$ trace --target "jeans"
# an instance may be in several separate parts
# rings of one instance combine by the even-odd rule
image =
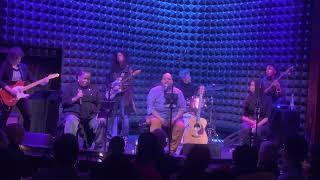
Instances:
[[[27,98],[21,98],[16,105],[20,112],[23,118],[23,126],[26,131],[30,131],[31,125],[31,115],[30,106]],[[0,128],[4,128],[6,125],[7,120],[10,114],[13,107],[10,108],[1,102],[0,105]]]
[[[108,129],[107,131],[108,135],[115,136],[117,135],[118,123],[120,121],[122,121],[122,126],[120,136],[127,137],[129,134],[129,120],[128,116],[125,111],[125,97],[123,96],[119,96],[119,95],[115,97],[115,103],[113,108],[113,112],[111,117],[108,122]]]
[[[83,126],[84,130],[88,137],[88,140],[91,144],[90,140],[94,142],[94,147],[92,147],[96,150],[101,150],[104,148],[105,144],[105,137],[106,125],[102,123],[99,123],[98,119],[96,117],[87,122],[81,122],[82,126]],[[74,114],[67,114],[65,118],[64,134],[69,133],[74,135],[77,136],[77,132],[79,128],[80,119]]]

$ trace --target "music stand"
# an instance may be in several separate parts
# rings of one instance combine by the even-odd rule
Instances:
[[[166,92],[164,93],[165,101],[165,107],[168,107],[169,109],[169,143],[168,141],[169,145],[169,153],[170,155],[171,148],[172,132],[172,120],[173,112],[173,108],[177,107],[178,97],[178,95],[173,92],[174,86],[173,88],[173,84],[170,91],[172,92],[168,93]]]

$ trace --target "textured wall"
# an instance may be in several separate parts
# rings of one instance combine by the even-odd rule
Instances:
[[[137,77],[135,95],[138,111],[134,117],[135,121],[143,119],[145,112],[145,103],[148,90],[159,81],[163,72],[170,71],[177,76],[179,67],[190,68],[195,83],[213,84],[225,88],[221,91],[212,92],[214,99],[214,119],[219,130],[231,131],[238,128],[242,111],[243,100],[247,93],[247,86],[250,79],[262,76],[266,62],[273,61],[277,63],[282,71],[291,65],[297,65],[293,76],[286,79],[288,95],[295,93],[296,103],[303,119],[306,110],[308,53],[310,13],[310,1],[260,0],[214,0],[189,0],[157,1],[135,0],[121,1],[89,0],[76,1],[62,0],[57,1],[49,0],[6,0],[1,2],[0,16],[1,42],[7,44],[21,44],[25,46],[37,46],[62,48],[64,52],[63,58],[62,80],[63,84],[71,82],[74,78],[75,71],[80,67],[90,68],[93,73],[93,82],[101,85],[102,90],[105,77],[109,70],[110,53],[119,49],[125,49],[131,57],[135,68],[143,69],[143,73]]]

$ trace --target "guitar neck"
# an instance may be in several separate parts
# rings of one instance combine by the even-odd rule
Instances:
[[[201,113],[202,103],[203,95],[200,95],[199,99],[199,103],[198,107],[199,105],[196,116],[196,121],[200,121],[199,120],[201,116],[200,117]]]
[[[45,80],[45,78],[44,78],[42,79],[41,79],[30,84],[28,84],[28,85],[23,87],[23,91],[26,91],[44,82]]]

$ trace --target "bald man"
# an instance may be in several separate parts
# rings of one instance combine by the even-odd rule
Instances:
[[[162,77],[161,84],[151,89],[148,95],[147,100],[147,111],[149,118],[147,119],[147,123],[151,124],[150,131],[152,132],[156,129],[165,127],[169,127],[170,113],[170,109],[168,105],[166,105],[166,101],[165,94],[171,92],[173,84],[173,79],[171,73],[165,73]],[[176,107],[175,105],[173,109],[172,120],[172,136],[170,152],[174,153],[176,150],[181,140],[183,133],[184,129],[184,125],[182,119],[183,114],[186,110],[186,102],[182,92],[177,88],[173,87],[173,93],[177,95],[177,102]]]

